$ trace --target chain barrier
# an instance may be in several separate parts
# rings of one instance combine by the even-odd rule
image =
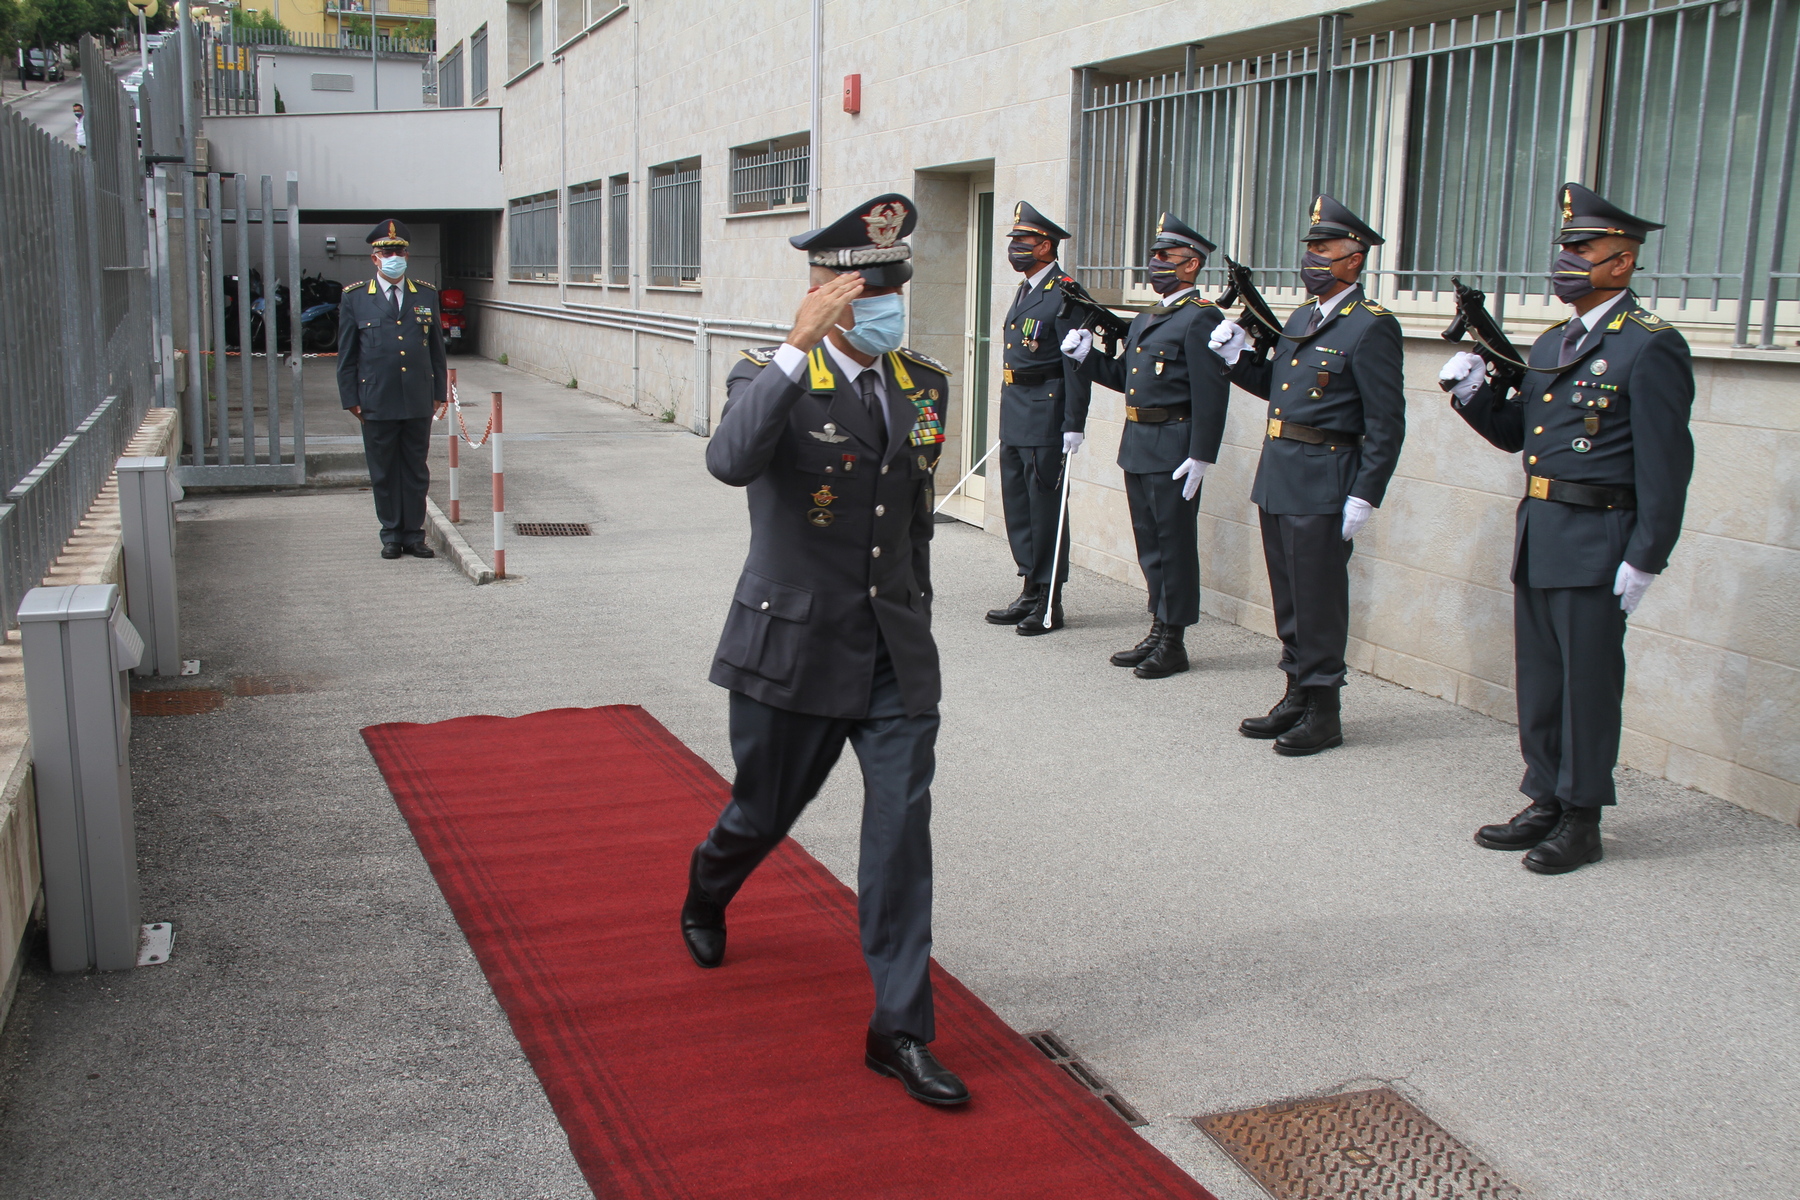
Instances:
[[[456,384],[453,379],[449,386],[450,403],[453,408],[462,441],[476,450],[487,444],[494,432],[494,411],[490,409],[486,426],[480,440],[476,441],[469,434],[460,403]]]

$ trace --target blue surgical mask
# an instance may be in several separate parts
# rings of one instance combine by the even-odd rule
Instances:
[[[403,256],[396,255],[382,259],[379,269],[381,274],[390,281],[397,281],[405,275],[407,270],[407,259]]]
[[[849,328],[839,327],[851,345],[864,354],[877,355],[898,349],[903,342],[905,314],[903,298],[898,292],[853,300],[851,305],[855,320],[854,326]]]

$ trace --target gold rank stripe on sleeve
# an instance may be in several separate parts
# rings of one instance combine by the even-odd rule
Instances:
[[[811,391],[826,391],[835,390],[836,384],[835,377],[827,362],[824,348],[820,346],[813,349],[808,356]]]

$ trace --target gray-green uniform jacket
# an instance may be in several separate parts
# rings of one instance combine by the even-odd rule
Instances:
[[[1061,447],[1063,432],[1084,432],[1092,388],[1075,363],[1060,354],[1061,341],[1078,323],[1061,317],[1062,295],[1056,284],[1069,277],[1054,263],[1044,281],[1015,300],[1005,317],[1003,364],[1007,371],[1020,373],[1025,378],[1003,383],[999,438],[1005,445],[1021,447]]]
[[[1095,348],[1080,365],[1083,376],[1122,393],[1129,408],[1159,408],[1175,405],[1189,405],[1187,419],[1152,423],[1126,420],[1116,463],[1122,470],[1136,474],[1171,472],[1189,458],[1216,463],[1226,420],[1229,386],[1225,364],[1209,347],[1210,334],[1223,318],[1217,306],[1193,292],[1171,306],[1138,313],[1130,326],[1122,356],[1109,360]]]
[[[373,280],[346,287],[340,302],[337,376],[342,406],[347,409],[360,405],[365,420],[393,420],[431,417],[435,406],[447,400],[447,366],[437,290],[432,285],[406,277],[401,284],[402,304],[398,313],[381,284]]]

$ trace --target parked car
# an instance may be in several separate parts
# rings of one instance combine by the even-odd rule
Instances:
[[[66,78],[60,48],[33,48],[20,51],[25,78],[50,82],[60,81]]]
[[[146,56],[161,47],[167,35],[160,33],[146,35],[144,42],[144,52]]]

